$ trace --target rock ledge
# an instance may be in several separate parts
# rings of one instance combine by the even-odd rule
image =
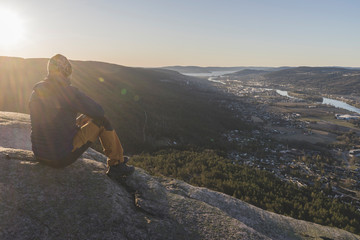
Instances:
[[[90,149],[78,161],[64,169],[53,169],[36,162],[30,149],[29,139],[23,138],[29,135],[29,120],[27,115],[11,113],[0,112],[0,198],[0,239],[360,239],[360,237],[342,230],[297,220],[266,211],[221,193],[202,188],[195,187],[175,179],[151,176],[140,168],[121,185],[105,176],[105,158],[102,154]],[[11,138],[14,133],[23,135]]]

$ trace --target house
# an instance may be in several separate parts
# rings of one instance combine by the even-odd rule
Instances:
[[[335,118],[341,120],[348,120],[355,119],[353,120],[357,119],[360,119],[360,116],[354,115],[345,114],[343,115],[339,114],[335,114]]]
[[[353,149],[349,151],[349,156],[352,157],[360,157],[360,149]]]

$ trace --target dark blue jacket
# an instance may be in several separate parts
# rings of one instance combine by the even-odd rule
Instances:
[[[104,111],[101,106],[76,88],[70,85],[70,80],[62,78],[48,78],[44,81],[37,83],[34,87],[29,103],[32,130],[31,134],[32,148],[36,157],[51,160],[60,160],[65,158],[72,151],[73,147],[72,143],[74,137],[78,130],[76,123],[76,118],[78,113],[82,113],[94,119],[100,119],[104,117]]]

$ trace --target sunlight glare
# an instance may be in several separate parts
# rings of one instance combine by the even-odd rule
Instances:
[[[0,48],[7,49],[15,47],[20,43],[24,35],[23,21],[22,20],[19,15],[12,11],[5,9],[0,9]]]

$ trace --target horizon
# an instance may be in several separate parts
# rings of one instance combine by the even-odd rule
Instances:
[[[281,66],[271,66],[253,65],[249,65],[229,66],[219,66],[215,65],[211,66],[189,65],[170,65],[154,67],[133,66],[129,66],[116,63],[102,61],[96,60],[87,60],[73,59],[69,59],[69,61],[74,61],[91,62],[95,62],[111,64],[127,67],[140,68],[157,68],[178,67],[190,67],[211,68],[248,68],[246,67],[253,68],[282,68],[287,67],[291,68],[304,67],[310,67],[317,68],[315,67],[324,68],[360,68],[360,66],[325,66],[327,65],[321,66],[308,66],[310,65],[288,66],[285,65]],[[47,60],[51,57],[32,57],[26,58],[18,56],[0,56],[0,57],[11,58],[19,58],[24,60],[39,59],[47,59]]]
[[[190,67],[211,68],[248,68],[246,67],[253,68],[284,68],[288,67],[291,68],[306,67],[317,68],[315,67],[324,68],[360,68],[360,66],[347,66],[325,65],[315,65],[317,66],[305,65],[291,66],[287,65],[275,66],[250,65],[226,66],[213,65],[211,66],[189,65],[167,65],[155,67],[134,66],[130,66],[117,63],[101,61],[99,60],[90,60],[72,59],[68,58],[70,62],[71,61],[92,62],[97,62],[101,63],[112,64],[126,67],[141,68],[158,68],[179,67]],[[27,58],[19,56],[0,56],[1,59],[1,57],[10,58],[19,58],[24,60],[39,59],[45,59],[47,60],[51,58],[49,57],[27,57]]]
[[[85,61],[98,61],[133,67],[196,66],[203,67],[216,66],[223,67],[246,66],[277,67],[284,66],[295,67],[302,66],[319,67],[323,66],[360,67],[360,61],[358,57],[360,53],[360,34],[355,30],[360,19],[357,11],[360,7],[360,2],[352,0],[344,1],[330,0],[291,2],[283,0],[266,1],[230,0],[221,3],[214,0],[204,1],[200,0],[195,2],[188,0],[177,2],[161,0],[117,1],[113,0],[101,1],[74,1],[51,2],[40,0],[27,1],[23,0],[4,0],[0,5],[0,26],[4,29],[0,41],[0,55],[25,58],[49,58],[59,52],[70,59]]]

